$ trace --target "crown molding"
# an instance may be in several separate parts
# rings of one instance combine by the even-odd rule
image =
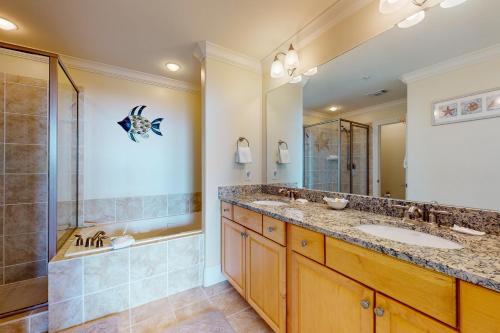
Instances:
[[[437,75],[455,70],[467,65],[472,65],[480,63],[499,56],[500,54],[500,43],[492,46],[482,49],[457,57],[408,73],[404,74],[399,79],[406,84],[412,83],[421,80]]]
[[[151,74],[133,70],[117,66],[96,62],[79,58],[68,56],[61,56],[62,61],[66,67],[73,69],[81,70],[114,78],[122,79],[149,85],[184,91],[193,93],[197,93],[201,90],[198,85],[188,82],[173,79],[158,75]]]
[[[222,62],[242,68],[260,74],[262,73],[261,69],[261,65],[260,61],[256,59],[213,43],[206,41],[201,41],[193,54],[193,56],[201,62],[203,62],[206,58],[215,59]]]

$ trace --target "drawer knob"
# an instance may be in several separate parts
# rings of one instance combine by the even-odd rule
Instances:
[[[300,244],[301,244],[302,247],[304,247],[308,245],[308,244],[307,240],[302,240]]]
[[[364,309],[368,309],[370,305],[370,302],[367,300],[362,300],[360,303],[361,307]]]
[[[384,309],[382,308],[376,307],[374,310],[375,315],[379,317],[382,317],[384,314]]]
[[[273,227],[269,227],[267,228],[268,232],[273,232],[275,228]]]

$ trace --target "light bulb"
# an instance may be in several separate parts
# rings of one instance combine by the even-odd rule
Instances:
[[[284,61],[285,68],[288,69],[294,69],[298,67],[299,67],[299,59],[297,51],[294,49],[292,45],[290,45],[290,47],[287,53],[286,54]]]
[[[284,67],[282,62],[276,57],[275,58],[271,66],[271,72],[270,74],[272,78],[279,78],[283,76],[284,74]]]
[[[302,80],[302,75],[299,75],[294,77],[288,82],[295,84],[296,83],[300,83]]]
[[[314,67],[310,69],[303,73],[304,75],[308,76],[312,76],[318,73],[316,72],[318,71],[317,67]]]
[[[333,106],[328,109],[333,112],[334,112],[338,110],[340,108],[336,106]]]
[[[451,8],[462,4],[468,0],[444,0],[444,1],[440,3],[440,5],[441,7],[446,9],[447,8]]]
[[[177,72],[180,68],[180,65],[179,65],[175,63],[168,63],[165,65],[168,70],[173,72]]]
[[[0,29],[9,31],[16,30],[18,29],[17,25],[10,21],[6,19],[2,18],[0,18]]]
[[[397,11],[407,5],[410,1],[411,0],[380,0],[379,7],[379,11],[383,14],[388,14],[393,13]]]
[[[422,10],[410,16],[404,20],[398,23],[398,27],[403,29],[412,27],[421,22],[425,17],[425,11]]]

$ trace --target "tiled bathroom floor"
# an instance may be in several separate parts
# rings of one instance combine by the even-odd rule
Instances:
[[[242,297],[226,281],[207,288],[200,287],[188,290],[172,296],[135,308],[129,312],[113,315],[63,331],[69,333],[122,333],[126,332],[137,333],[189,333],[193,332],[206,333],[248,333],[272,332],[268,325],[262,320]]]

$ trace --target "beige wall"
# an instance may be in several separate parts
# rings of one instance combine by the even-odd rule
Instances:
[[[261,109],[262,101],[261,74],[232,64],[208,57],[202,63],[203,115],[203,214],[205,237],[205,253],[206,257],[205,278],[205,284],[209,285],[224,279],[221,273],[220,260],[220,204],[218,198],[218,186],[225,185],[262,183],[262,114]],[[246,137],[250,142],[253,158],[252,164],[240,165],[235,163],[236,140],[241,136]],[[251,180],[246,179],[246,171],[251,172]]]
[[[434,200],[444,203],[483,208],[500,209],[498,199],[500,160],[498,144],[500,140],[500,118],[494,118],[436,126],[431,126],[431,111],[433,102],[440,101],[500,87],[500,58],[493,59],[414,82],[408,84],[408,139],[407,143],[408,159],[408,199],[429,201]]]
[[[405,156],[405,148],[406,144],[405,140],[406,130],[406,124],[401,122],[400,123],[388,124],[381,127],[380,132],[380,182],[381,194],[383,197],[386,193],[390,193],[392,198],[405,199],[405,170],[403,165]]]

